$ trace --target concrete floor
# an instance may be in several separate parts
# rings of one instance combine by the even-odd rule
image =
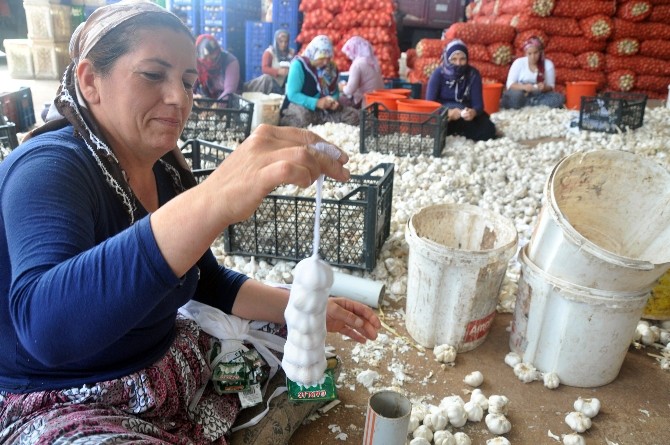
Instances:
[[[414,374],[398,389],[412,396],[433,396],[435,404],[448,395],[457,394],[467,399],[466,386],[462,381],[465,375],[478,369],[486,379],[480,389],[487,395],[502,394],[510,399],[509,418],[512,423],[512,431],[505,436],[514,444],[526,445],[555,444],[561,443],[549,434],[559,436],[571,432],[563,420],[577,397],[598,397],[602,403],[601,413],[593,420],[593,426],[584,436],[588,445],[670,445],[670,372],[663,371],[653,357],[649,356],[655,350],[629,350],[616,380],[608,385],[596,388],[575,388],[562,385],[557,390],[548,390],[539,382],[525,384],[520,382],[503,360],[509,349],[509,335],[507,329],[512,318],[511,314],[497,314],[487,340],[475,350],[458,355],[455,367],[444,367],[435,361],[431,351],[423,354],[412,348],[404,352],[397,352],[394,358],[410,364]],[[289,443],[299,445],[361,443],[367,400],[370,394],[363,385],[343,385],[339,390],[339,405],[299,429]],[[0,92],[14,91],[23,86],[31,88],[37,122],[42,123],[39,115],[44,103],[53,99],[59,83],[57,80],[12,79],[8,75],[6,63],[0,59]],[[354,364],[350,352],[354,345],[340,336],[330,334],[327,341],[343,359],[345,372],[349,369],[348,381],[354,381],[353,368],[365,369],[366,364]],[[484,422],[467,424],[462,430],[471,437],[473,445],[485,444],[493,435],[487,431]],[[380,381],[391,383],[393,374],[389,369],[390,360],[372,368],[380,374]],[[407,335],[403,323],[398,320],[386,320],[400,335]],[[402,311],[403,307],[397,304],[386,311]],[[340,430],[348,437],[337,437]]]

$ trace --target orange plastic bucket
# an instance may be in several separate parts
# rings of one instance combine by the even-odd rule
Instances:
[[[500,107],[500,101],[502,93],[503,87],[503,83],[484,83],[482,89],[483,95],[484,111],[490,115],[494,113],[499,111]]]
[[[390,89],[375,90],[375,92],[385,92],[387,93],[400,95],[406,97],[404,98],[409,98],[412,92],[412,90],[411,89],[403,88],[388,88]]]
[[[443,105],[438,102],[419,99],[404,98],[397,100],[397,110],[400,112],[405,112],[420,113],[429,114],[439,109]]]
[[[401,95],[383,92],[381,90],[377,90],[372,92],[364,94],[365,106],[367,106],[375,102],[381,104],[385,106],[388,110],[393,111],[397,110],[397,106],[396,101],[400,99],[404,99],[406,97]]]
[[[596,95],[596,91],[597,83],[592,81],[577,81],[573,82],[567,82],[566,87],[566,108],[574,110],[580,110],[581,106],[581,97],[586,96],[591,97]]]

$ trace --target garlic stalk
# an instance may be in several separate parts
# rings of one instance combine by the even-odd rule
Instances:
[[[599,399],[595,398],[583,398],[579,397],[574,403],[574,409],[590,418],[595,417],[599,412],[601,405]]]
[[[565,417],[565,421],[572,430],[578,433],[582,433],[589,429],[592,425],[591,418],[582,413],[577,411],[572,411]]]
[[[508,433],[511,429],[511,422],[507,419],[505,415],[501,414],[493,414],[489,413],[485,418],[485,422],[489,431],[493,434],[499,435]]]

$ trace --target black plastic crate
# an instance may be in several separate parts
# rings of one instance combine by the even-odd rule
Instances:
[[[0,126],[0,160],[3,160],[9,153],[12,150],[18,146],[18,142],[16,134],[15,125],[10,122]],[[0,123],[5,119],[0,118]]]
[[[321,204],[320,227],[320,256],[334,266],[352,269],[372,270],[375,266],[378,254],[389,235],[392,204],[394,163],[382,163],[363,175],[352,175],[347,185],[353,186],[352,191],[340,199],[323,199]],[[245,221],[229,226],[224,233],[225,250],[228,254],[299,261],[312,255],[313,232],[316,198],[278,195],[269,195],[263,201],[252,217]]]
[[[35,114],[31,91],[29,87],[22,87],[17,91],[0,93],[0,115],[4,115],[8,120],[16,125],[16,132],[25,132],[31,129],[36,122]]]
[[[394,89],[398,88],[409,89],[411,92],[409,97],[416,99],[421,99],[422,95],[422,83],[413,83],[396,78],[385,78],[384,83],[385,89]]]
[[[440,158],[446,139],[448,118],[445,106],[430,114],[393,111],[389,110],[380,103],[373,103],[361,110],[360,117],[360,153],[367,153],[372,151],[400,156],[432,155]]]
[[[247,138],[251,131],[254,104],[238,95],[234,94],[224,101],[209,99],[194,99],[194,104],[181,136],[181,140],[198,139],[213,142],[227,142],[234,141],[241,142]]]
[[[586,130],[613,133],[621,131],[632,130],[639,128],[643,125],[644,116],[647,99],[646,95],[638,93],[610,92],[606,92],[598,96],[592,97],[581,97],[581,103],[579,121],[579,129]]]
[[[221,164],[229,154],[233,152],[233,149],[228,148],[202,140],[194,139],[186,141],[181,148],[182,153],[189,164],[195,177],[197,182],[201,182],[217,167]]]

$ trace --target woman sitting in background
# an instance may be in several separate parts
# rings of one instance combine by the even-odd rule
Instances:
[[[212,99],[223,100],[231,94],[239,92],[240,68],[237,58],[232,54],[222,49],[216,39],[211,35],[204,34],[199,36],[196,41],[197,65],[198,77],[194,86],[194,92],[206,98]]]
[[[384,88],[384,83],[379,62],[374,53],[373,47],[368,41],[361,37],[357,36],[353,36],[345,42],[342,48],[342,52],[352,61],[349,71],[349,77],[347,82],[342,86],[341,91],[340,103],[344,105],[349,105],[360,109],[365,93]]]
[[[496,137],[496,128],[483,108],[482,81],[479,71],[468,64],[468,51],[464,42],[458,39],[454,39],[446,46],[443,52],[441,66],[434,71],[429,80],[427,87],[426,99],[439,102],[448,108],[448,120],[447,135],[461,135],[476,141],[487,140]]]
[[[519,109],[525,106],[532,106],[543,105],[553,108],[561,108],[565,102],[565,96],[554,91],[555,83],[555,70],[552,62],[544,57],[543,45],[540,39],[536,37],[531,37],[525,42],[523,48],[527,56],[516,59],[511,65],[501,103],[501,108]]]
[[[291,61],[295,55],[295,51],[289,47],[290,36],[287,30],[281,29],[276,31],[273,44],[268,47],[264,52],[262,56],[262,75],[256,78],[251,80],[244,85],[244,92],[260,92],[266,94],[274,93],[279,94],[284,94],[285,83]]]
[[[281,109],[280,125],[299,127],[306,127],[310,125],[319,125],[327,122],[344,123],[357,126],[359,122],[358,110],[351,107],[340,105],[339,100],[338,77],[339,73],[337,67],[333,61],[334,52],[332,43],[326,35],[318,35],[307,46],[302,55],[295,58],[291,64],[288,75],[286,86],[286,94]]]

